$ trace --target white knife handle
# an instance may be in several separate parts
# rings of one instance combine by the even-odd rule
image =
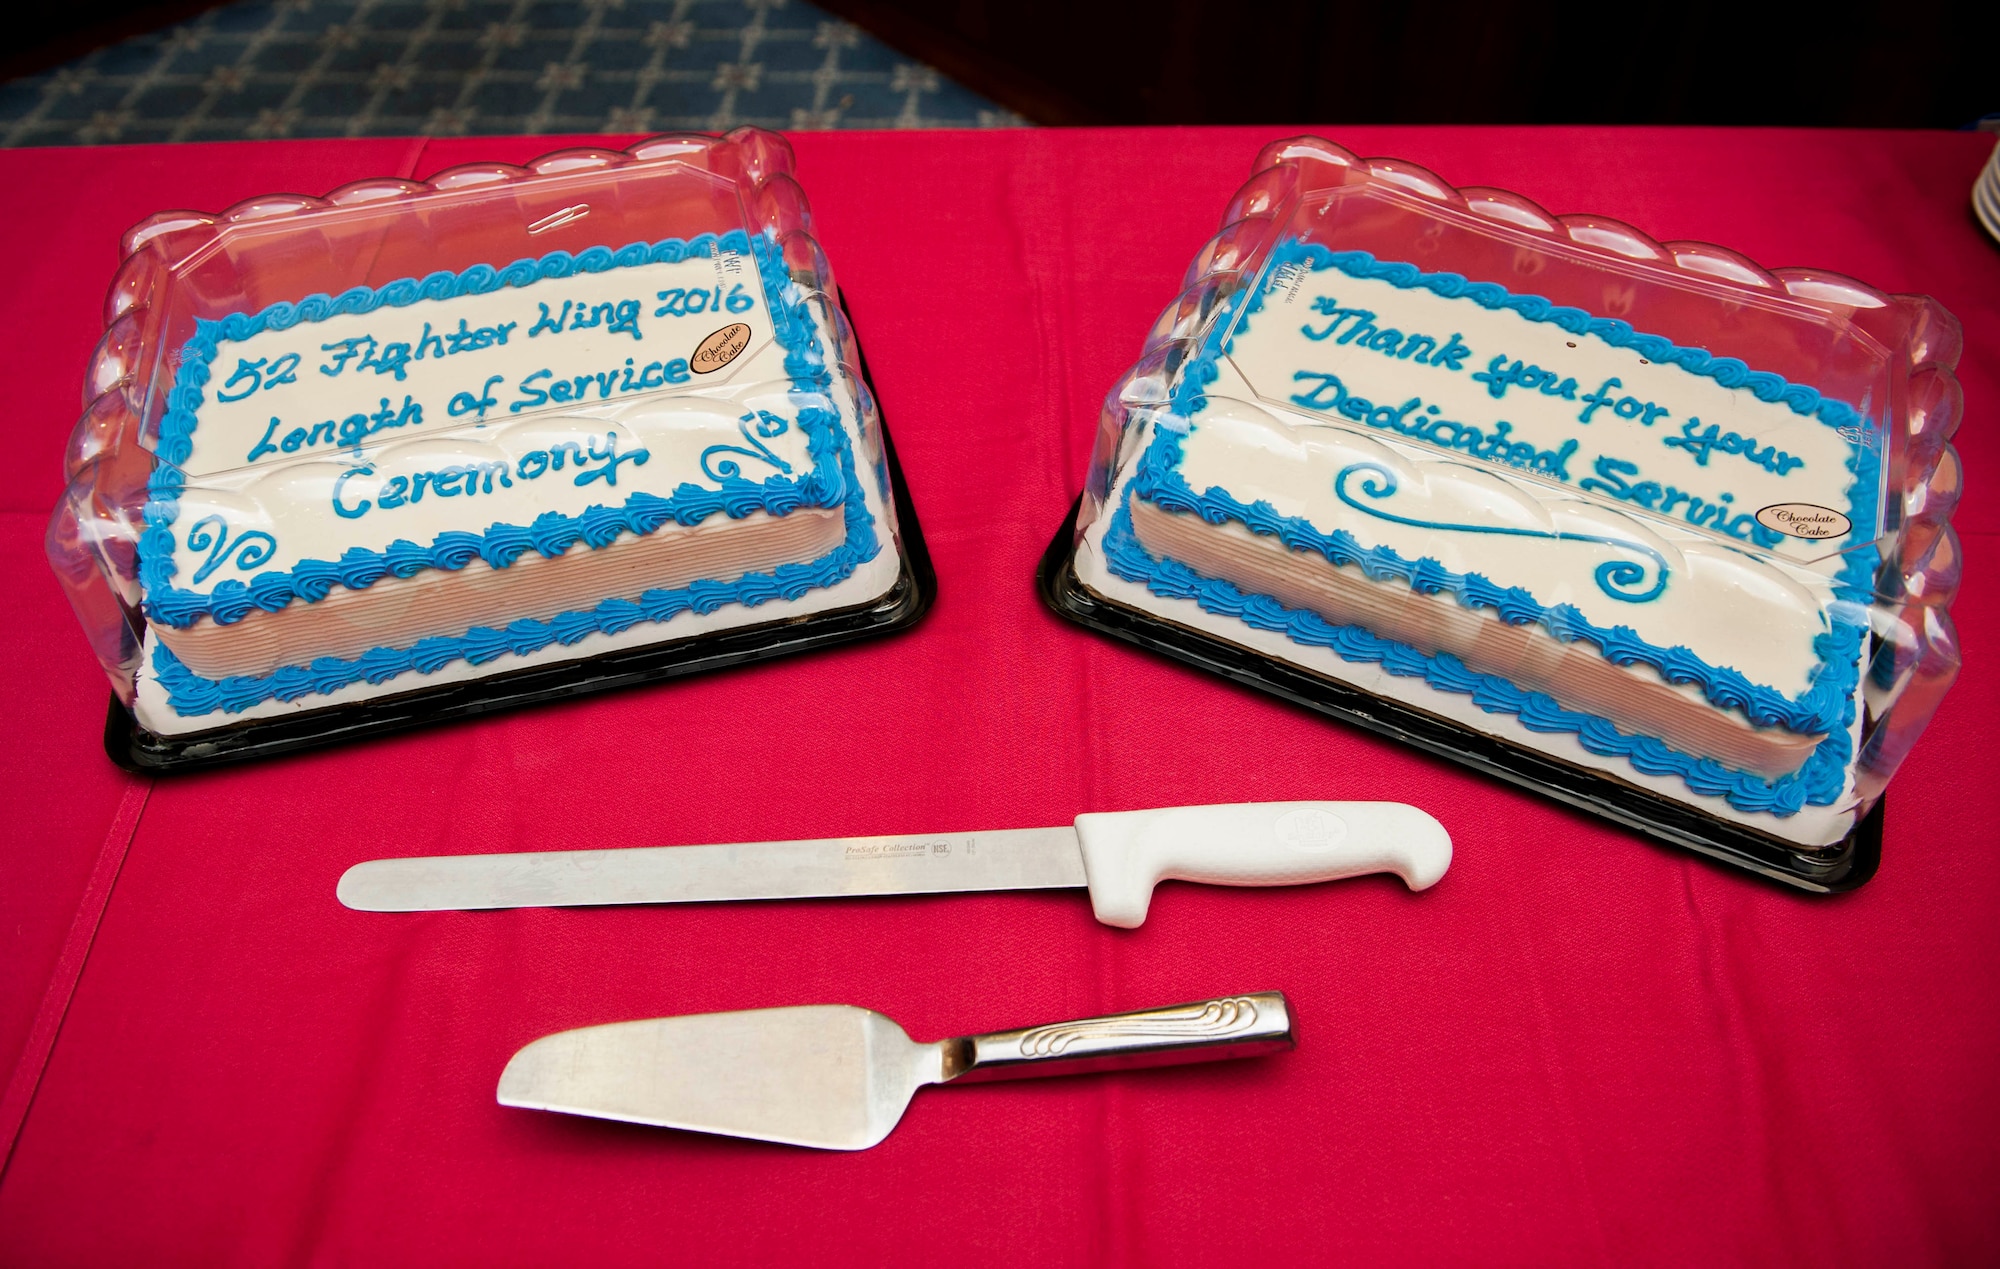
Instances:
[[[1391,802],[1302,801],[1199,806],[1079,815],[1075,821],[1092,904],[1100,923],[1132,929],[1144,922],[1155,885],[1166,878],[1237,887],[1306,884],[1386,871],[1398,874],[1415,891],[1429,887],[1444,875],[1452,856],[1449,835],[1437,820],[1413,806]]]

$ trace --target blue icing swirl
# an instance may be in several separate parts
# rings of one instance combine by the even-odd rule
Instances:
[[[1356,498],[1347,488],[1349,478],[1359,472],[1358,490],[1368,500],[1390,499],[1399,488],[1393,471],[1377,462],[1351,464],[1336,475],[1333,485],[1334,494],[1348,506],[1363,513],[1398,524],[1441,531],[1480,533],[1602,544],[1648,556],[1656,568],[1649,586],[1645,566],[1634,560],[1614,560],[1601,563],[1592,574],[1603,594],[1622,602],[1643,603],[1656,599],[1665,591],[1670,567],[1662,553],[1639,542],[1597,535],[1556,532],[1495,525],[1463,525],[1419,520],[1384,511],[1380,506]],[[1434,593],[1450,587],[1450,576],[1437,561],[1422,558],[1410,580],[1412,587],[1422,593]]]
[[[208,679],[193,672],[163,644],[156,646],[152,665],[173,709],[184,716],[241,712],[269,700],[290,701],[360,683],[381,685],[409,672],[429,674],[462,660],[475,665],[670,619],[684,612],[709,613],[733,602],[753,607],[774,599],[794,599],[844,580],[881,550],[842,420],[826,394],[833,383],[805,294],[788,276],[779,247],[769,236],[731,233],[589,249],[574,256],[560,251],[497,269],[483,265],[298,301],[213,321],[199,319],[162,420],[140,547],[140,571],[150,618],[181,629],[205,617],[229,625],[254,610],[275,611],[296,600],[317,603],[337,586],[363,590],[385,576],[406,578],[429,568],[461,569],[475,558],[502,569],[530,550],[552,559],[581,541],[598,550],[627,532],[643,536],[666,524],[695,525],[718,513],[737,519],[761,510],[779,516],[803,506],[842,508],[846,540],[822,557],[725,582],[704,580],[676,590],[647,590],[636,600],[612,598],[586,610],[419,640],[409,649],[374,648],[349,661],[326,656],[265,675]],[[484,534],[448,530],[427,546],[399,539],[380,552],[352,546],[336,561],[303,560],[291,570],[220,582],[209,595],[173,587],[173,529],[202,392],[218,342],[327,317],[530,284],[538,280],[708,255],[718,248],[749,252],[757,262],[794,392],[813,399],[797,412],[813,466],[802,478],[726,479],[719,491],[684,482],[667,497],[637,491],[620,507],[592,506],[576,517],[546,511],[527,526],[494,524]]]
[[[1340,252],[1292,238],[1274,249],[1257,283],[1228,297],[1218,307],[1198,356],[1185,364],[1103,540],[1110,571],[1163,597],[1192,600],[1204,610],[1339,656],[1470,698],[1484,712],[1513,715],[1531,731],[1572,734],[1594,755],[1625,758],[1643,773],[1681,778],[1696,794],[1721,797],[1737,810],[1790,816],[1808,805],[1832,805],[1845,788],[1862,652],[1879,551],[1873,544],[1881,459],[1872,445],[1852,445],[1850,515],[1856,527],[1833,585],[1836,598],[1828,628],[1813,639],[1817,667],[1809,687],[1795,698],[1704,660],[1686,647],[1653,645],[1627,626],[1597,626],[1571,605],[1543,606],[1521,587],[1504,587],[1477,573],[1456,574],[1433,558],[1407,559],[1388,547],[1364,548],[1345,530],[1323,533],[1302,517],[1282,517],[1266,502],[1245,503],[1218,487],[1196,494],[1181,473],[1182,439],[1208,403],[1204,390],[1217,378],[1217,364],[1263,306],[1264,276],[1295,261],[1471,301],[1636,350],[1653,362],[1673,364],[1840,429],[1871,426],[1852,406],[1743,363],[1636,331],[1628,324],[1450,273],[1426,273],[1410,263],[1379,261],[1365,251]],[[1311,611],[1290,609],[1272,596],[1244,593],[1226,581],[1201,576],[1179,561],[1151,557],[1131,531],[1130,502],[1134,497],[1218,525],[1235,521],[1290,548],[1358,569],[1374,581],[1400,580],[1422,594],[1451,593],[1466,607],[1489,610],[1509,624],[1539,623],[1557,640],[1588,642],[1616,665],[1648,665],[1670,683],[1694,686],[1717,708],[1738,710],[1754,724],[1825,736],[1799,771],[1771,782],[1673,749],[1658,738],[1621,732],[1608,718],[1566,709],[1552,698],[1467,667],[1448,653],[1429,654],[1356,626],[1335,626]],[[1599,585],[1609,593],[1643,584],[1643,566],[1632,561],[1600,566]],[[1667,579],[1661,558],[1658,586]]]

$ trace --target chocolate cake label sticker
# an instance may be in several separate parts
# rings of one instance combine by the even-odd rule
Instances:
[[[1756,520],[1767,528],[1793,537],[1810,540],[1821,540],[1845,537],[1852,529],[1851,518],[1835,510],[1809,503],[1784,503],[1764,507],[1756,513]]]
[[[702,340],[690,358],[690,367],[695,374],[706,374],[722,369],[744,351],[750,341],[751,327],[744,323],[734,323],[714,331]]]

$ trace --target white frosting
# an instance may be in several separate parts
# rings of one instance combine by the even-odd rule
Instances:
[[[838,367],[839,346],[822,296],[806,302],[833,383],[826,394],[794,392],[755,266],[748,256],[726,252],[676,263],[628,267],[314,322],[220,342],[205,390],[174,520],[174,588],[201,592],[310,559],[334,561],[353,546],[379,551],[398,539],[428,545],[447,530],[481,533],[496,524],[531,525],[539,515],[621,506],[637,491],[668,499],[686,484],[719,490],[732,462],[740,479],[803,478],[814,463],[797,416],[808,407],[837,412],[880,549],[844,580],[799,598],[695,613],[473,665],[457,661],[431,674],[408,672],[380,685],[360,683],[288,702],[271,699],[239,713],[181,717],[156,679],[150,633],[137,688],[138,720],[157,735],[183,734],[692,636],[870,603],[893,587],[902,567],[874,439],[859,430],[859,390]],[[433,333],[511,327],[506,338],[446,355],[417,357],[427,321]],[[338,429],[356,413],[365,427],[387,395],[392,417],[414,403],[406,422],[342,438]],[[389,369],[360,368],[360,354],[337,361],[344,341],[374,338],[372,357]],[[532,331],[538,319],[561,316],[598,315],[594,328]],[[205,550],[189,548],[195,524],[219,515],[227,535],[220,548],[210,520]],[[559,380],[570,383],[572,400],[535,402],[524,386],[546,392]],[[264,556],[240,550],[244,534],[270,534],[274,544]],[[660,315],[663,306],[685,310],[698,292],[723,311]],[[285,381],[244,391],[296,354]],[[696,354],[719,344],[729,356],[702,360]],[[409,344],[407,361],[385,349]],[[305,429],[288,452],[284,440]]]
[[[1826,510],[1835,524],[1853,518],[1856,446],[1870,439],[1678,365],[1653,363],[1636,350],[1500,308],[1300,262],[1265,272],[1258,311],[1236,317],[1199,410],[1161,422],[1181,433],[1179,471],[1196,497],[1213,491],[1375,548],[1522,591],[1543,608],[1569,604],[1597,627],[1625,626],[1649,645],[1680,649],[1792,698],[1805,693],[1823,670],[1813,645],[1839,610],[1833,587],[1849,537],[1783,534],[1757,511],[1785,503]],[[1092,522],[1075,558],[1079,578],[1104,596],[1512,742],[1603,772],[1723,818],[1807,845],[1835,842],[1852,827],[1852,774],[1835,804],[1781,816],[1741,812],[1671,776],[1645,776],[1624,759],[1591,754],[1574,735],[1531,732],[1514,715],[1486,713],[1471,698],[1202,610],[1193,600],[1164,598],[1110,572],[1102,540],[1155,433],[1138,424],[1122,446],[1105,513]],[[1601,569],[1622,565],[1623,585]]]
[[[617,506],[641,489],[664,497],[685,483],[718,489],[722,462],[733,462],[743,478],[802,477],[811,466],[798,409],[832,402],[792,391],[754,267],[739,252],[620,269],[294,325],[219,344],[199,410],[175,522],[174,587],[200,592],[310,559],[332,561],[351,546],[379,550],[398,539],[429,545],[444,530],[482,531],[494,524],[526,525],[548,510],[573,515],[599,505]],[[708,337],[733,325],[743,350],[717,370],[699,375],[687,364]],[[661,315],[663,293],[723,307],[722,314]],[[484,346],[427,357],[461,329],[494,332]],[[272,549],[240,552],[231,545],[248,531],[271,534]],[[221,516],[224,532],[219,548],[212,524],[201,549],[190,546],[194,525]],[[627,392],[621,388],[670,377],[680,382]],[[375,428],[348,445],[340,430],[351,422],[354,432]],[[713,446],[726,446],[704,471],[701,456]],[[535,328],[569,313],[563,331]],[[606,461],[644,449],[645,461]],[[391,369],[362,368],[364,355]],[[598,325],[569,330],[580,317]],[[559,383],[573,400],[555,401]]]
[[[1108,512],[1093,521],[1076,551],[1074,569],[1085,586],[1118,604],[1163,616],[1179,625],[1206,633],[1276,660],[1289,662],[1384,699],[1401,702],[1474,731],[1542,752],[1700,810],[1706,814],[1806,846],[1822,846],[1839,841],[1853,828],[1857,801],[1851,773],[1840,797],[1830,806],[1809,806],[1790,816],[1737,811],[1723,797],[1695,794],[1681,778],[1640,773],[1626,759],[1593,754],[1573,734],[1537,732],[1525,727],[1516,715],[1485,711],[1468,695],[1436,689],[1421,678],[1393,675],[1378,663],[1346,661],[1329,648],[1301,645],[1276,632],[1257,629],[1237,619],[1208,612],[1191,599],[1166,598],[1111,572],[1102,554],[1102,540],[1111,520]],[[1127,461],[1112,482],[1107,505],[1115,508],[1124,500],[1136,466]],[[1131,451],[1140,452],[1153,436],[1149,428],[1135,425]],[[1858,744],[1860,721],[1858,711],[1849,739]]]

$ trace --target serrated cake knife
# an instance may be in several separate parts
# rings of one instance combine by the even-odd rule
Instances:
[[[1099,922],[1129,929],[1144,923],[1155,884],[1166,878],[1237,887],[1305,884],[1393,871],[1414,891],[1432,886],[1448,868],[1452,846],[1445,828],[1425,812],[1402,803],[1307,801],[1211,805],[1078,815],[1072,827],[711,845],[444,856],[367,861],[348,869],[338,884],[339,900],[351,909],[386,912],[783,899],[1085,887]]]

